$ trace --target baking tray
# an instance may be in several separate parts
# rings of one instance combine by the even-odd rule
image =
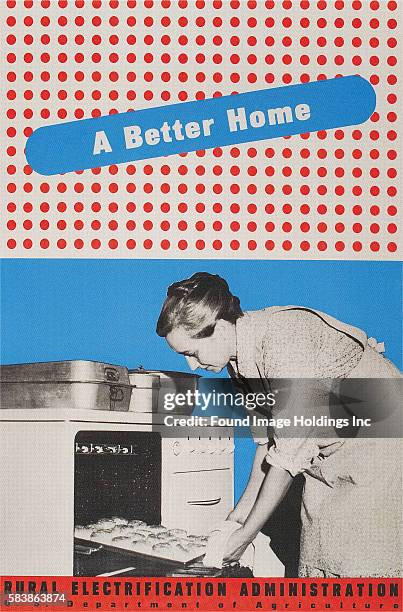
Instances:
[[[155,555],[149,555],[145,553],[133,551],[128,549],[98,542],[94,540],[87,540],[75,537],[74,540],[77,544],[93,548],[95,545],[109,551],[126,555],[129,557],[148,563],[153,563],[151,562],[162,564],[168,567],[185,568],[194,563],[201,560],[204,556],[204,553],[184,561],[169,559]]]
[[[101,362],[82,360],[72,360],[57,362],[43,362],[6,365],[0,366],[0,408],[33,409],[41,408],[70,409],[90,409],[120,411],[128,411],[131,395],[131,389],[127,367]]]

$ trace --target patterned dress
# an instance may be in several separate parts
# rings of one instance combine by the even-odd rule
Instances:
[[[301,429],[301,437],[291,437],[281,429],[275,431],[270,444],[268,437],[254,438],[258,443],[269,445],[266,460],[269,464],[286,470],[293,476],[302,473],[306,477],[301,508],[302,531],[299,570],[299,576],[401,576],[402,570],[401,539],[400,535],[401,509],[402,445],[400,439],[323,437],[323,430],[313,427]],[[273,307],[261,311],[247,312],[237,322],[237,361],[229,368],[231,376],[257,380],[266,388],[272,378],[296,378],[295,393],[291,392],[286,405],[273,409],[273,417],[315,413],[317,406],[323,407],[328,401],[329,388],[324,384],[322,393],[300,379],[401,378],[400,373],[394,365],[380,354],[381,346],[362,332],[317,311],[296,307]]]

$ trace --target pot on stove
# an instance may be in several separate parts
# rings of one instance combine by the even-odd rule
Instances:
[[[185,406],[176,406],[168,411],[166,408],[166,395],[171,393],[170,397],[177,394],[186,394],[189,390],[193,393],[197,390],[200,377],[199,375],[184,372],[172,371],[147,370],[140,366],[138,368],[129,370],[129,377],[132,388],[131,400],[129,410],[137,412],[155,412],[175,414],[190,414],[193,409],[193,405],[186,402]]]
[[[129,378],[132,389],[132,393],[129,408],[130,411],[146,413],[157,412],[158,410],[158,401],[160,386],[160,378],[158,374],[147,371],[141,366],[138,368],[129,372]]]

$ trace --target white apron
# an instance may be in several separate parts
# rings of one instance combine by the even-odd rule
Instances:
[[[399,534],[401,509],[401,461],[402,445],[400,439],[361,438],[329,439],[310,436],[309,441],[301,439],[301,447],[307,455],[306,465],[294,473],[303,472],[306,480],[302,499],[301,514],[302,526],[300,566],[315,568],[320,572],[344,576],[395,576],[401,574],[401,539]],[[284,311],[302,310],[315,314],[327,325],[358,341],[364,349],[358,364],[347,376],[353,378],[401,378],[399,370],[380,353],[384,350],[383,345],[372,338],[368,339],[363,331],[339,321],[322,312],[292,306],[271,308],[245,314],[237,323],[237,353],[238,375],[250,379],[260,379],[264,388],[267,383],[270,365],[263,361],[261,342],[268,320],[272,323],[276,313]],[[282,447],[277,458],[272,446],[267,457],[269,463],[292,471],[284,455],[287,446],[295,454],[298,438],[280,442]],[[267,443],[268,438],[260,438],[257,443]]]

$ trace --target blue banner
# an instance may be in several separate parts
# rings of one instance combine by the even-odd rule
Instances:
[[[29,137],[26,147],[26,156],[29,164],[37,172],[44,175],[50,175],[198,150],[250,142],[359,124],[365,122],[375,109],[376,101],[375,91],[369,82],[358,76],[349,76],[303,84],[268,89],[209,99],[145,109],[83,120],[56,124],[39,128]]]

